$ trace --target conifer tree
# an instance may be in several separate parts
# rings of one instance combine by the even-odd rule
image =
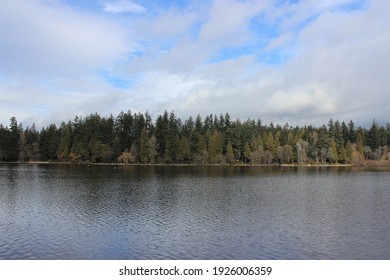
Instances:
[[[375,120],[375,118],[372,123],[371,127],[368,132],[366,141],[367,145],[371,148],[372,151],[375,151],[379,146],[379,141],[380,143],[379,136],[379,131],[378,126]]]
[[[145,126],[141,131],[140,142],[140,149],[139,154],[140,162],[146,164],[150,162],[152,157],[151,152],[150,142],[149,141],[147,131]]]
[[[226,148],[227,153],[226,151],[226,159],[227,163],[232,164],[235,162],[234,154],[232,145],[230,141],[229,140]]]

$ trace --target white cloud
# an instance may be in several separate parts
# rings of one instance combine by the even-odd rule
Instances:
[[[118,17],[105,14],[83,13],[55,2],[48,6],[41,2],[20,0],[17,5],[11,1],[4,3],[0,13],[0,112],[1,123],[7,123],[10,116],[15,115],[18,120],[44,119],[48,122],[73,118],[75,114],[87,114],[95,112],[106,114],[129,110],[159,114],[165,109],[172,110],[182,116],[227,113],[239,118],[260,118],[265,122],[321,124],[330,118],[370,123],[372,118],[388,121],[388,69],[390,65],[390,19],[386,14],[390,7],[390,1],[370,1],[360,10],[339,9],[342,5],[354,2],[345,0],[323,1],[306,1],[276,7],[272,1],[225,1],[217,0],[209,5],[203,3],[199,9],[163,7],[152,13],[145,12],[143,17],[129,15]],[[128,89],[115,90],[98,71],[105,71],[133,81]],[[295,54],[277,65],[268,65],[261,61],[272,61],[273,56]],[[221,53],[226,47],[239,51],[230,57]],[[249,46],[248,50],[240,53],[240,48]]]
[[[387,120],[388,104],[388,86],[387,69],[390,64],[390,46],[389,21],[384,14],[385,7],[377,8],[377,1],[368,10],[348,12],[335,11],[325,13],[303,29],[298,38],[290,35],[286,38],[281,37],[270,43],[269,47],[280,47],[284,51],[292,51],[283,43],[292,37],[295,41],[294,45],[297,49],[296,56],[286,64],[274,67],[265,67],[257,63],[251,56],[228,60],[196,68],[192,73],[202,78],[203,82],[185,90],[186,94],[171,96],[166,105],[178,112],[204,113],[203,114],[228,112],[233,116],[242,118],[251,117],[260,117],[269,122],[313,123],[319,125],[331,118],[345,120],[352,119],[364,124],[370,122],[372,118]]]
[[[85,15],[56,1],[51,1],[49,6],[45,1],[6,1],[0,10],[0,71],[0,112],[1,122],[6,123],[10,116],[16,116],[20,121],[50,122],[51,117],[57,121],[55,117],[56,111],[64,109],[68,114],[68,118],[72,118],[73,106],[82,101],[108,90],[107,84],[97,75],[102,68],[109,69],[127,57],[127,53],[132,49],[123,27],[100,16],[91,14]],[[85,107],[93,111],[93,107]]]
[[[284,33],[273,39],[269,42],[265,49],[268,51],[270,51],[282,48],[287,46],[287,44],[291,44],[291,42],[293,39],[293,34],[290,32],[286,32],[288,33]]]
[[[317,11],[322,12],[322,11],[331,9],[339,7],[345,5],[358,2],[355,0],[326,0],[324,1],[318,1],[316,8]]]
[[[125,38],[123,28],[100,17],[91,15],[83,15],[67,7],[60,5],[45,5],[38,1],[7,1],[3,3],[0,12],[0,56],[1,64],[0,69],[9,75],[13,73],[30,77],[61,75],[79,75],[97,67],[109,66],[113,62],[122,58],[129,49],[128,43]]]
[[[382,91],[386,83],[386,69],[390,62],[390,55],[388,51],[390,44],[390,31],[386,28],[390,23],[386,16],[380,16],[380,12],[374,5],[366,12],[346,14],[338,13],[325,14],[301,33],[301,42],[305,47],[290,67],[299,70],[295,77],[301,79],[320,79],[336,88],[340,99],[347,106],[356,100],[365,101],[385,99],[386,94]]]
[[[334,100],[332,92],[324,90],[324,86],[314,83],[304,84],[292,88],[288,91],[280,90],[276,92],[266,101],[265,110],[269,114],[278,114],[296,117],[298,115],[306,117],[317,115],[324,115],[328,116],[336,113],[337,108]]]
[[[178,36],[188,35],[189,30],[193,24],[199,21],[198,16],[195,12],[189,11],[180,11],[176,9],[171,9],[159,15],[153,20],[147,20],[146,24],[149,25],[149,35],[155,36],[157,38],[170,38]]]
[[[209,19],[202,27],[199,35],[200,41],[204,44],[215,44],[226,47],[239,45],[245,42],[249,39],[249,28],[248,24],[251,18],[263,10],[267,1],[247,1],[225,0],[215,0],[209,12]]]
[[[122,13],[141,13],[146,11],[146,9],[142,6],[132,1],[128,0],[118,0],[116,1],[108,1],[103,3],[103,10],[106,12],[117,14]]]

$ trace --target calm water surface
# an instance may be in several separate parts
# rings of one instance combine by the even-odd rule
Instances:
[[[390,170],[377,169],[298,167],[159,167],[136,166],[126,167],[70,165],[16,165],[0,164],[0,259],[390,259]]]

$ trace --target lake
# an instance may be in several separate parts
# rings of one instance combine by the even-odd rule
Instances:
[[[0,164],[0,259],[119,259],[277,259],[390,259],[390,170],[386,168],[331,167],[189,167],[157,166],[99,166],[77,165]]]

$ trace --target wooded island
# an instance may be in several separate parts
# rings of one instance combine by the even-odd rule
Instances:
[[[122,111],[118,116],[101,117],[98,113],[83,117],[75,117],[73,121],[63,122],[59,126],[52,124],[38,131],[34,125],[24,128],[13,116],[8,126],[0,125],[0,161],[17,162],[36,161],[90,163],[189,164],[243,164],[260,165],[283,164],[346,164],[361,165],[373,162],[389,165],[390,124],[379,126],[374,119],[370,128],[356,127],[352,119],[348,124],[330,119],[327,124],[319,127],[312,126],[294,127],[287,125],[265,125],[259,120],[249,119],[245,121],[232,120],[228,113],[219,117],[211,114],[203,118],[199,115],[194,119],[190,117],[184,121],[173,114],[166,111],[154,121],[148,113],[135,113]]]

